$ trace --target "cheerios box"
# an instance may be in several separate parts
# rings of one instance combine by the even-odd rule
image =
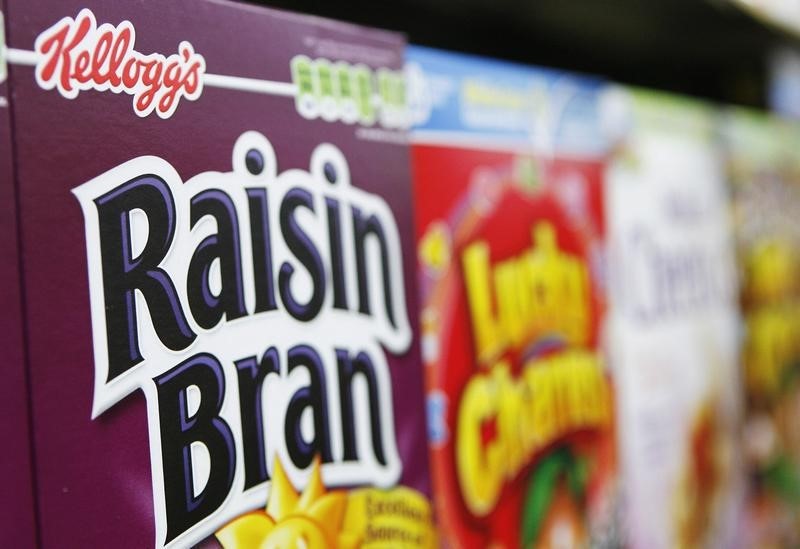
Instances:
[[[7,1],[5,66],[14,128],[14,160],[19,220],[40,538],[42,547],[349,547],[424,546],[433,544],[421,366],[418,349],[417,300],[403,73],[404,38],[395,34],[225,1],[191,1],[122,3],[61,1],[47,4]]]
[[[797,157],[800,134],[799,125],[763,113],[737,108],[727,108],[724,113],[721,126],[732,207],[736,250],[741,277],[740,296],[746,326],[741,355],[745,410],[743,454],[749,482],[747,504],[747,543],[751,546],[794,546],[800,543],[800,429],[797,421],[800,389],[800,235],[797,222],[800,217],[800,162]]]
[[[693,99],[615,86],[608,89],[601,102],[604,131],[614,145],[606,176],[608,209],[610,302],[609,317],[610,349],[618,381],[619,439],[626,509],[626,535],[629,547],[654,549],[680,547],[737,547],[741,545],[742,507],[744,486],[739,447],[741,392],[738,360],[741,329],[738,307],[737,280],[727,193],[714,107]]]
[[[412,151],[416,211],[422,350],[426,381],[432,479],[441,538],[447,547],[548,547],[615,546],[618,508],[614,418],[614,382],[602,346],[606,300],[604,265],[603,171],[606,151],[597,116],[598,82],[589,78],[412,46],[408,54],[408,101],[413,122]]]
[[[0,465],[7,474],[6,486],[0,493],[0,530],[7,539],[3,542],[14,547],[34,547],[36,542],[33,480],[30,454],[29,407],[25,360],[20,277],[18,254],[18,233],[16,209],[16,194],[13,175],[12,122],[7,74],[0,63],[0,232],[3,236],[0,240],[0,293],[0,346],[3,350],[3,381],[0,392],[0,438],[5,443],[0,458]],[[3,33],[2,16],[0,18],[0,37]]]

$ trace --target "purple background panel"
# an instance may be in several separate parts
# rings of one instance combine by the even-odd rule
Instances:
[[[15,182],[13,175],[13,166],[11,132],[12,124],[8,80],[0,85],[0,194],[0,275],[0,347],[3,351],[2,380],[0,387],[0,438],[4,446],[0,455],[0,466],[6,477],[5,485],[0,492],[0,530],[3,534],[3,544],[9,547],[27,548],[35,546],[35,527],[33,478],[31,470],[28,395],[28,389],[25,374],[25,360],[22,323],[22,308],[19,266]]]

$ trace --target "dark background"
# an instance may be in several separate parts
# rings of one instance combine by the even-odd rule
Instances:
[[[763,108],[767,106],[769,53],[777,46],[798,44],[796,39],[753,18],[725,0],[404,0],[359,2],[351,0],[248,0],[249,2],[405,32],[412,43],[600,75],[623,83],[667,90],[719,101]]]

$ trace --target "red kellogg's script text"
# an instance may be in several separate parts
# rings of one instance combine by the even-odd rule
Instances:
[[[183,40],[178,47],[178,53],[167,56],[157,53],[143,54],[135,50],[135,31],[130,21],[123,21],[117,27],[107,23],[97,26],[94,14],[89,9],[82,9],[76,18],[66,17],[39,35],[35,43],[35,50],[39,57],[36,68],[36,80],[40,87],[48,90],[57,89],[62,96],[72,99],[85,90],[124,92],[133,96],[133,108],[138,116],[144,117],[155,111],[160,118],[169,118],[174,112],[182,96],[191,101],[197,99],[202,91],[202,76],[205,71],[205,59],[196,53],[189,42]]]

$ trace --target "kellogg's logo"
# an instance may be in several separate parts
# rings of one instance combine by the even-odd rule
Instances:
[[[188,41],[181,41],[176,52],[166,56],[159,53],[144,54],[135,49],[136,34],[132,23],[126,20],[117,25],[106,23],[98,26],[93,12],[83,8],[75,18],[65,17],[37,36],[33,51],[5,46],[0,23],[0,83],[4,80],[5,63],[34,66],[36,83],[44,90],[57,90],[62,97],[74,100],[82,90],[131,94],[134,112],[143,118],[154,112],[162,119],[171,118],[181,99],[197,100],[205,87],[210,87],[293,98],[298,114],[306,119],[381,127],[394,130],[407,128],[410,122],[407,109],[405,76],[402,70],[321,58],[312,59],[301,53],[289,60],[292,81],[279,81],[206,72],[206,61]]]
[[[135,50],[135,29],[127,19],[116,26],[107,23],[97,26],[94,14],[88,9],[82,9],[76,18],[66,17],[39,35],[35,43],[35,51],[38,55],[35,73],[37,84],[45,90],[57,89],[64,98],[73,99],[83,90],[123,92],[133,96],[133,109],[138,116],[144,117],[155,111],[160,118],[168,118],[174,113],[181,98],[195,100],[201,95],[206,64],[202,55],[196,53],[189,42],[183,40],[178,47],[178,52],[167,56],[156,53],[144,54]]]

